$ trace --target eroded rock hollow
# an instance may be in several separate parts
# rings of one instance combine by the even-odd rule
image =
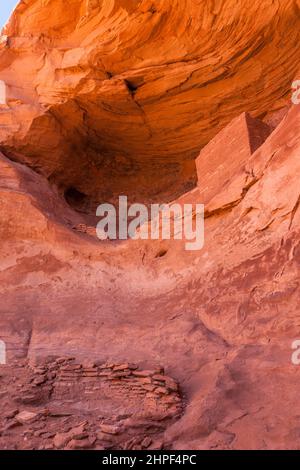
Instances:
[[[1,102],[0,107],[0,339],[6,348],[6,364],[1,367],[0,416],[0,444],[5,448],[83,448],[250,449],[300,448],[298,417],[300,413],[297,389],[300,370],[292,359],[292,344],[299,334],[300,192],[300,107],[291,102],[291,85],[299,76],[300,44],[300,0],[222,0],[136,0],[26,0],[19,3],[1,36],[0,57]],[[205,241],[203,249],[191,253],[179,239],[101,241],[95,236],[96,208],[102,202],[116,202],[123,193],[132,202],[205,203]]]

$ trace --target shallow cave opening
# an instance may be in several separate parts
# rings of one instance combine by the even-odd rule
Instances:
[[[87,203],[89,202],[89,200],[88,196],[80,191],[74,187],[71,186],[64,191],[64,196],[67,203],[74,209],[78,211],[85,211]]]
[[[137,202],[145,204],[158,203],[168,203],[197,185],[197,177],[195,161],[198,151],[194,153],[178,150],[176,145],[166,145],[163,134],[157,139],[153,139],[143,114],[139,108],[126,95],[125,104],[118,105],[109,99],[104,102],[97,97],[94,102],[90,99],[71,99],[36,119],[33,127],[26,139],[31,142],[24,157],[35,170],[45,175],[50,183],[73,210],[88,217],[96,217],[96,209],[101,203],[112,203],[117,207],[120,195],[126,195],[130,204]],[[126,81],[129,92],[133,93],[144,84],[144,75],[137,75]],[[46,126],[48,139],[44,135],[42,143],[37,138],[40,129]],[[54,136],[59,143],[54,149],[51,143]],[[57,126],[58,121],[64,123],[64,133]],[[124,97],[124,89],[121,85],[122,92]]]

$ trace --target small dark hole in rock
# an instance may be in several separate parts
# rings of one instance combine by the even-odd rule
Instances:
[[[138,85],[134,84],[134,83],[128,80],[125,80],[125,83],[130,93],[133,94],[137,91],[138,87]]]
[[[166,249],[162,249],[156,254],[155,258],[160,258],[164,257],[167,253],[167,250]]]
[[[69,187],[71,188],[66,189],[64,193],[64,196],[66,201],[69,205],[75,209],[82,209],[84,206],[86,202],[88,197],[86,195],[75,188],[73,187]]]

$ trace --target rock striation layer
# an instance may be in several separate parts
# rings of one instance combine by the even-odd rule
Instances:
[[[7,86],[7,106],[1,109],[0,144],[18,160],[25,162],[44,175],[63,192],[73,195],[73,205],[85,211],[93,210],[96,203],[112,199],[121,192],[133,198],[173,198],[196,181],[193,160],[206,143],[229,122],[246,110],[255,116],[268,118],[285,105],[290,95],[291,84],[297,72],[300,55],[299,35],[300,7],[298,0],[284,0],[278,5],[271,1],[231,0],[206,2],[194,0],[175,1],[167,0],[104,0],[71,0],[67,9],[59,0],[20,2],[2,35],[0,50],[0,77]]]

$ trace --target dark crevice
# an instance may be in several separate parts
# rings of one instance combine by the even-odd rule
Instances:
[[[125,79],[124,81],[127,88],[129,92],[133,97],[141,84],[136,83],[131,80]]]
[[[168,251],[166,249],[162,249],[156,254],[155,258],[160,258],[164,257],[167,253]]]
[[[64,195],[66,202],[74,209],[78,211],[85,211],[87,203],[88,203],[88,196],[80,191],[74,187],[70,187],[65,190]]]

